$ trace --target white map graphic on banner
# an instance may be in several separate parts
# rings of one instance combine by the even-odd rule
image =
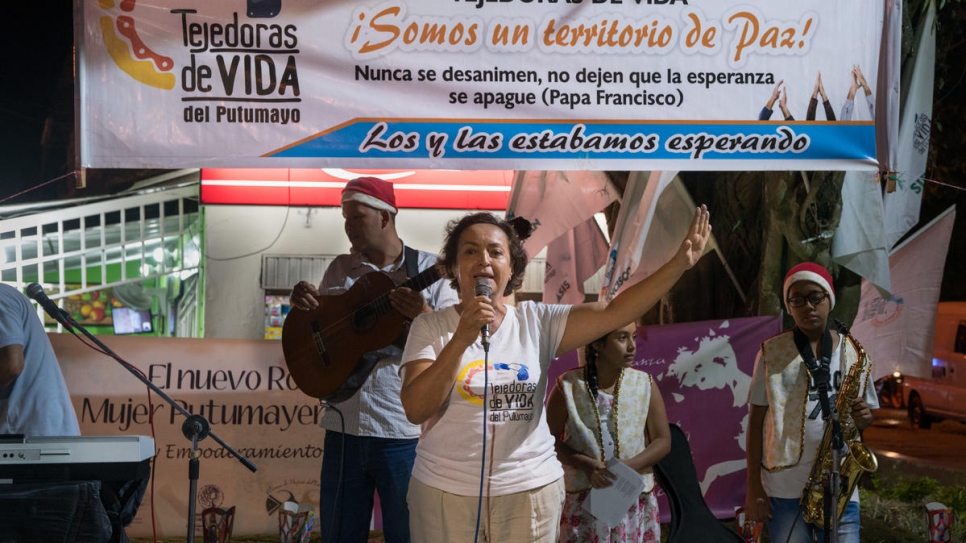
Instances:
[[[737,356],[731,344],[731,337],[724,334],[728,326],[727,320],[720,326],[721,330],[717,332],[713,329],[708,330],[708,334],[696,340],[698,344],[696,350],[690,351],[683,347],[679,351],[677,356],[669,365],[665,373],[661,377],[676,377],[682,389],[692,388],[703,391],[715,389],[726,390],[732,395],[732,407],[738,408],[746,405],[752,374],[741,370],[738,366]],[[737,459],[727,460],[709,466],[703,475],[699,474],[701,488],[703,495],[718,477],[746,469],[745,459]],[[734,442],[745,451],[745,434],[748,422],[746,413],[741,422],[741,433],[734,436]],[[680,402],[684,399],[680,392],[676,392],[672,394],[673,401]]]

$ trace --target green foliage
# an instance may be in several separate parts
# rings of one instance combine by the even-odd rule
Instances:
[[[956,518],[961,518],[966,508],[966,487],[959,485],[943,486],[930,477],[923,477],[913,480],[906,480],[901,476],[890,481],[875,473],[871,475],[871,489],[860,488],[861,509],[863,529],[862,541],[920,542],[927,537],[927,529],[925,503],[932,501],[937,501],[954,510]],[[966,541],[966,522],[955,521],[952,530],[952,541]]]
[[[934,496],[939,488],[939,484],[936,480],[929,477],[923,477],[913,480],[907,480],[901,477],[891,488],[884,489],[879,493],[883,498],[892,499],[908,503],[919,503],[929,496]]]
[[[887,484],[883,479],[881,475],[881,470],[879,471],[871,472],[866,475],[867,479],[866,479],[871,485],[860,485],[860,490],[870,486],[873,491],[878,494],[884,490]]]
[[[954,510],[959,518],[966,512],[966,487],[957,485],[955,486],[943,486],[939,488],[934,496],[935,500]]]
[[[908,480],[901,476],[890,482],[874,473],[871,474],[872,490],[879,497],[886,500],[893,500],[909,504],[920,505],[928,501],[938,501],[960,514],[966,513],[966,487],[959,485],[940,485],[938,481],[928,476]]]

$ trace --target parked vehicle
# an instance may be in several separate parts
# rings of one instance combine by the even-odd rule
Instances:
[[[915,426],[926,429],[930,428],[932,422],[948,419],[966,422],[966,303],[939,303],[936,326],[936,337],[932,362],[932,374],[930,378],[923,378],[905,375],[902,380],[904,406],[907,406],[910,422]]]
[[[903,395],[903,389],[904,375],[897,371],[878,379],[874,383],[876,391],[878,396],[880,407],[903,408],[905,405]]]

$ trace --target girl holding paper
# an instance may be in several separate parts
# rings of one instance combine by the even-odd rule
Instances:
[[[560,375],[548,399],[547,418],[550,430],[556,439],[556,453],[565,470],[566,497],[561,520],[559,543],[580,541],[611,542],[660,542],[660,529],[657,500],[653,492],[654,478],[651,467],[669,453],[671,440],[665,407],[660,391],[649,375],[632,367],[636,348],[636,323],[631,323],[585,346],[586,365]],[[618,478],[612,461],[620,462],[639,474],[643,481],[643,489],[613,526],[584,508],[592,489],[611,487]]]

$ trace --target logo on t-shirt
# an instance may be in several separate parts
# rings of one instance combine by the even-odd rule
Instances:
[[[536,383],[529,381],[530,377],[528,368],[525,364],[511,363],[491,363],[488,367],[488,372],[484,375],[484,360],[480,359],[467,364],[458,375],[457,389],[461,397],[471,403],[482,406],[484,402],[484,391],[488,388],[489,392],[487,400],[492,411],[532,411],[536,387]]]
[[[811,420],[815,420],[822,415],[821,411],[820,394],[818,385],[813,377],[809,374],[809,402],[814,402],[813,408],[807,417]],[[829,405],[834,406],[837,400],[838,393],[841,387],[842,374],[840,370],[836,369],[832,373],[830,381],[830,388],[828,392],[829,396]]]

